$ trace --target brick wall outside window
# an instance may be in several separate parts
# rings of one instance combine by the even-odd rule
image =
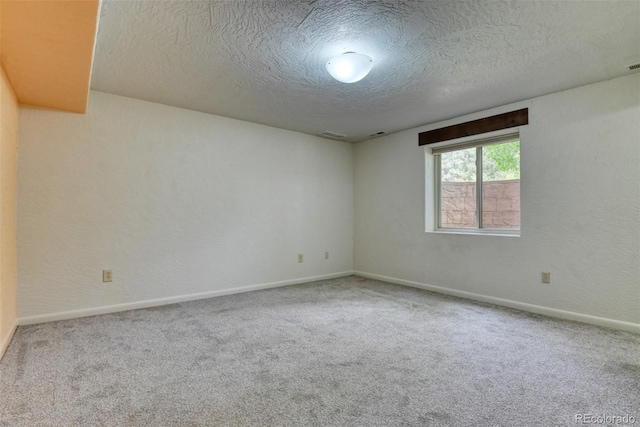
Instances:
[[[520,180],[505,180],[503,181],[492,181],[483,183],[483,228],[520,228]],[[442,182],[442,227],[474,227],[476,211],[476,184],[472,182]]]

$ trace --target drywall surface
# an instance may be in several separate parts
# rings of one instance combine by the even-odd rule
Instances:
[[[81,1],[3,1],[2,24],[1,36],[2,40],[2,61],[10,81],[20,103],[60,109],[84,113],[87,107],[100,0],[83,0]]]
[[[629,76],[557,93],[360,143],[355,146],[355,192],[354,270],[362,272],[508,300],[638,324],[640,317],[640,74]],[[529,125],[521,127],[521,237],[440,234],[425,232],[425,216],[434,216],[426,207],[425,193],[433,179],[425,176],[425,162],[433,161],[418,144],[419,132],[519,109],[529,107]],[[541,284],[541,271],[551,271],[551,284]]]
[[[0,359],[3,354],[16,326],[17,315],[16,308],[16,277],[17,265],[16,254],[17,250],[16,237],[17,226],[16,221],[17,209],[16,205],[17,189],[17,148],[18,126],[18,106],[16,97],[4,73],[0,66],[0,227]]]
[[[167,298],[330,274],[352,270],[353,238],[353,147],[349,144],[168,106],[92,91],[87,116],[26,107],[20,107],[20,139],[18,251],[19,318],[101,307]],[[102,269],[113,270],[113,283],[102,283]],[[304,253],[304,263],[298,263],[298,253]]]

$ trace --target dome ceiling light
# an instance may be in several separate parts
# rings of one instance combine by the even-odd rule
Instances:
[[[368,75],[373,66],[373,60],[369,56],[352,52],[346,52],[341,55],[335,57],[327,61],[326,68],[330,75],[337,80],[344,83],[353,83],[361,80]]]

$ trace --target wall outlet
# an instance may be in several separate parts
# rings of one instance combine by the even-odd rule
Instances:
[[[542,272],[542,283],[546,283],[549,284],[550,282],[550,272]]]
[[[303,262],[303,254],[298,254],[298,262],[301,263]]]
[[[112,271],[110,270],[103,270],[103,282],[112,282]]]
[[[326,260],[329,259],[329,253],[327,250],[324,255],[324,259]]]

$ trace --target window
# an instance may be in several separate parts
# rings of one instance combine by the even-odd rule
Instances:
[[[490,139],[478,140],[436,148],[432,151],[435,163],[435,190],[436,230],[445,231],[501,233],[508,234],[519,234],[520,224],[520,143],[518,133]]]

